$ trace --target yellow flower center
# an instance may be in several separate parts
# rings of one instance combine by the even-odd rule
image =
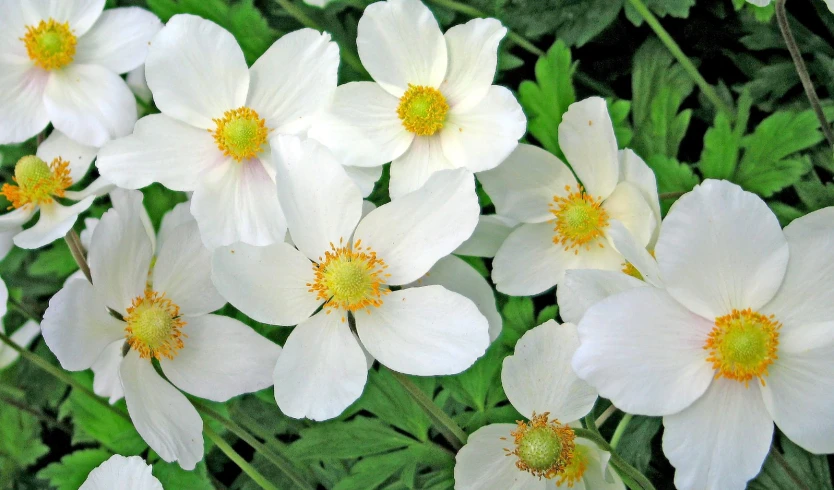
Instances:
[[[182,338],[188,336],[180,331],[186,322],[180,318],[179,307],[166,297],[148,288],[143,295],[134,299],[131,306],[127,310],[125,318],[127,325],[125,330],[128,344],[139,353],[140,357],[148,359],[152,357],[173,359],[177,353],[184,345]]]
[[[510,433],[514,437],[515,447],[513,451],[506,450],[509,455],[515,455],[518,459],[516,463],[517,468],[530,473],[540,478],[550,479],[563,473],[572,463],[575,450],[575,434],[571,428],[562,424],[557,419],[548,420],[549,412],[538,415],[534,414],[528,424],[519,420],[516,430]]]
[[[409,84],[407,90],[400,99],[397,113],[404,127],[409,131],[420,136],[430,136],[443,128],[449,108],[447,101],[440,91],[434,88],[425,86],[417,86]]]
[[[749,385],[749,381],[756,376],[764,386],[768,367],[778,358],[777,354],[781,324],[775,320],[773,316],[767,316],[747,309],[742,311],[734,310],[729,314],[715,319],[715,325],[705,344],[704,349],[711,351],[707,361],[712,363],[716,371],[716,378],[723,377],[739,381]]]
[[[37,26],[26,26],[26,34],[20,39],[24,42],[29,58],[38,66],[46,70],[59,69],[72,62],[76,51],[77,37],[73,35],[67,22],[59,23],[51,18],[47,21],[41,20]]]
[[[383,286],[388,275],[383,272],[388,266],[372,250],[362,247],[359,239],[352,248],[343,246],[335,247],[331,242],[331,249],[313,265],[316,282],[307,284],[311,292],[315,292],[320,300],[325,301],[324,308],[334,308],[353,312],[363,309],[370,311],[370,307],[379,307],[382,303],[382,297],[391,291]]]
[[[644,278],[641,272],[629,261],[625,261],[621,270],[624,273],[631,276],[636,278],[644,282]],[[654,256],[654,250],[648,251],[653,258]]]
[[[260,117],[257,112],[247,107],[242,107],[237,109],[226,111],[223,118],[215,119],[216,127],[213,131],[209,130],[213,135],[219,149],[227,156],[234,158],[237,162],[254,157],[261,152],[266,141],[269,130],[265,125],[265,120]]]
[[[590,251],[590,243],[604,236],[604,231],[609,222],[608,214],[601,206],[601,201],[585,193],[580,185],[576,192],[571,192],[571,186],[564,187],[568,193],[566,196],[554,196],[550,209],[551,213],[555,216],[555,235],[552,241],[558,245],[564,246],[564,250],[577,249],[574,253],[578,254],[578,249],[583,246]],[[599,247],[604,247],[603,241],[597,241]]]
[[[25,156],[19,160],[15,166],[13,179],[18,185],[4,184],[0,191],[12,204],[9,209],[21,207],[31,203],[37,205],[51,203],[54,197],[64,197],[66,189],[73,183],[69,175],[69,163],[58,157],[48,164],[37,156]]]
[[[562,472],[558,475],[557,484],[559,487],[566,486],[571,488],[581,480],[587,468],[589,459],[589,449],[581,445],[575,445],[573,456]]]

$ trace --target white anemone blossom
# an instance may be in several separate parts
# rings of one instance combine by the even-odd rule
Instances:
[[[118,375],[130,416],[138,432],[153,450],[166,462],[178,461],[184,469],[193,469],[203,456],[202,420],[190,402],[175,386],[195,396],[221,402],[238,395],[267,388],[272,384],[271,371],[281,348],[239,321],[223,316],[208,314],[225,304],[210,281],[210,252],[203,247],[193,218],[161,230],[155,246],[142,213],[141,194],[132,190],[112,193],[113,199],[126,201],[105,213],[95,229],[90,245],[89,262],[93,284],[82,278],[71,281],[51,299],[42,324],[44,339],[65,370],[76,371],[104,365],[108,368],[96,371],[96,378]],[[157,374],[151,359],[156,358],[168,381]]]
[[[198,223],[204,243],[210,248],[240,242],[261,246],[283,241],[286,233],[286,223],[275,192],[274,172],[270,157],[270,140],[279,134],[304,135],[317,114],[329,104],[336,87],[339,49],[329,36],[310,29],[297,30],[280,38],[249,68],[239,45],[231,33],[212,22],[192,15],[175,15],[154,38],[145,64],[145,77],[161,114],[150,115],[138,120],[133,135],[111,142],[101,150],[97,163],[101,174],[123,188],[137,189],[158,182],[173,190],[193,192],[191,211]]]
[[[140,456],[125,457],[120,455],[113,455],[106,461],[91,471],[79,490],[164,490],[161,484],[152,474],[152,467],[146,463]]]
[[[117,8],[103,11],[105,0],[66,0],[56,1],[4,0],[0,6],[0,144],[22,142],[44,130],[49,123],[73,139],[86,145],[99,147],[112,138],[124,136],[130,133],[137,118],[136,101],[127,84],[119,75],[133,70],[144,62],[150,40],[162,25],[158,18],[148,11],[134,7]]]
[[[454,473],[456,490],[492,490],[496,489],[541,490],[556,488],[571,488],[575,490],[626,490],[618,475],[608,467],[609,453],[601,450],[593,442],[577,436],[571,428],[581,426],[578,421],[592,410],[597,397],[595,390],[576,376],[570,365],[571,359],[579,344],[576,326],[568,323],[560,325],[551,320],[524,334],[516,345],[514,355],[504,358],[501,380],[509,401],[528,421],[518,421],[517,425],[501,423],[488,425],[477,430],[468,439],[467,444],[457,453]]]
[[[324,143],[347,165],[363,167],[379,166],[391,160],[390,196],[397,198],[422,186],[433,173],[440,170],[464,167],[476,172],[495,167],[514,149],[526,130],[526,119],[519,104],[508,88],[492,85],[496,70],[498,45],[508,30],[495,19],[476,19],[449,29],[444,35],[430,10],[418,0],[389,0],[368,5],[358,24],[357,45],[360,58],[375,82],[352,82],[338,87],[332,107],[310,131],[310,136]]]
[[[543,149],[522,143],[498,168],[478,174],[478,178],[496,206],[497,213],[522,223],[507,239],[495,255],[492,276],[498,290],[507,294],[521,296],[538,294],[560,283],[568,269],[597,269],[618,270],[626,267],[619,242],[630,234],[641,248],[651,247],[660,218],[660,212],[655,175],[642,159],[630,150],[619,151],[605,101],[597,96],[571,104],[559,127],[559,144],[571,167]]]
[[[8,208],[14,210],[0,216],[0,232],[13,234],[13,243],[22,248],[32,249],[42,247],[64,236],[76,222],[78,215],[87,210],[96,196],[106,193],[114,186],[105,179],[99,177],[85,189],[74,191],[68,189],[84,177],[97,153],[97,149],[77,143],[56,129],[43,142],[38,148],[36,154],[21,158],[15,165],[13,182],[3,184],[0,192],[11,204]],[[29,221],[39,211],[38,223],[23,231],[21,226]],[[69,206],[59,203],[58,198],[76,202]]]
[[[676,201],[665,220],[656,247],[657,265],[664,287],[639,287],[610,296],[588,309],[578,326],[581,343],[572,363],[577,373],[619,408],[630,413],[664,417],[663,451],[676,470],[675,486],[682,490],[741,490],[760,470],[770,448],[774,424],[795,443],[814,454],[834,452],[834,413],[829,409],[834,398],[834,262],[831,245],[834,240],[834,207],[820,210],[795,220],[783,230],[764,200],[726,181],[708,180]]]
[[[392,370],[415,375],[442,375],[462,372],[484,353],[489,343],[488,322],[471,300],[437,285],[394,290],[390,286],[406,285],[422,277],[435,263],[455,250],[472,233],[478,220],[479,208],[472,174],[463,169],[438,172],[420,189],[376,209],[363,218],[361,194],[328,150],[313,140],[281,139],[280,156],[276,148],[279,195],[296,248],[282,242],[262,248],[239,244],[214,250],[212,269],[215,285],[228,301],[255,320],[275,325],[295,325],[274,368],[276,402],[285,415],[321,420],[335,417],[360,396],[366,383],[369,362],[364,351]]]

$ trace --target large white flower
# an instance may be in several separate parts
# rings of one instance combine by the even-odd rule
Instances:
[[[109,139],[130,134],[137,117],[135,98],[120,75],[140,66],[145,60],[150,39],[162,27],[159,19],[150,12],[134,7],[119,8],[103,11],[105,0],[66,0],[46,2],[35,2],[28,0],[4,0],[0,6],[0,144],[20,142],[35,136],[50,123],[73,139],[87,145],[100,147]]]
[[[507,88],[492,85],[496,70],[498,44],[508,31],[496,19],[475,19],[452,28],[443,34],[429,9],[418,0],[390,0],[372,4],[366,8],[358,26],[357,45],[360,58],[375,82],[353,82],[338,87],[332,109],[310,130],[310,136],[330,147],[349,166],[379,166],[391,160],[390,196],[397,198],[422,186],[431,174],[439,170],[465,167],[474,172],[494,168],[514,149],[526,130],[526,120],[519,104]]]
[[[193,469],[203,455],[202,419],[183,394],[157,374],[151,361],[155,357],[170,382],[192,395],[216,401],[224,401],[234,396],[263,389],[272,384],[271,371],[281,349],[237,320],[208,313],[225,304],[210,281],[210,252],[202,246],[196,224],[192,219],[160,231],[154,255],[154,242],[142,217],[141,192],[112,193],[113,200],[127,200],[107,212],[96,227],[90,246],[89,260],[93,284],[81,279],[72,280],[51,299],[42,324],[44,339],[65,370],[76,371],[93,367],[109,354],[109,369],[96,372],[96,377],[112,375],[116,365],[130,416],[138,432],[160,457],[169,462],[177,460],[184,469]],[[123,321],[108,313],[108,308],[121,316]]]
[[[319,112],[330,103],[336,84],[339,59],[338,47],[329,36],[310,29],[295,31],[280,38],[248,69],[241,47],[230,33],[213,22],[191,15],[174,15],[153,40],[145,68],[145,74],[156,104],[162,113],[144,117],[137,122],[134,134],[112,142],[101,150],[97,165],[102,174],[121,187],[135,189],[157,182],[175,190],[194,191],[191,210],[198,223],[204,243],[210,248],[240,242],[259,246],[284,241],[286,223],[275,192],[274,172],[270,157],[270,139],[279,134],[303,135]]]
[[[298,325],[289,336],[275,369],[275,396],[280,409],[289,416],[320,420],[335,417],[362,394],[369,368],[362,348],[392,370],[415,375],[457,374],[470,366],[489,345],[488,323],[471,300],[437,285],[394,290],[388,287],[408,284],[422,277],[440,259],[451,253],[471,234],[477,223],[479,210],[472,174],[463,169],[445,171],[434,176],[420,189],[373,211],[360,221],[363,206],[360,192],[326,148],[314,141],[281,137],[280,160],[277,165],[279,194],[296,248],[282,242],[262,248],[239,244],[215,250],[212,265],[214,282],[221,294],[244,313],[261,322],[278,325]]]
[[[163,490],[161,483],[153,476],[151,467],[139,456],[126,457],[119,455],[113,455],[106,461],[90,472],[87,478],[78,490]]]
[[[480,428],[469,437],[467,444],[457,453],[455,471],[455,489],[460,490],[495,490],[499,489],[534,490],[552,488],[572,488],[578,490],[626,490],[618,475],[608,469],[609,453],[599,450],[595,443],[576,436],[571,428],[580,426],[578,420],[591,411],[597,398],[595,390],[576,376],[569,364],[580,342],[574,324],[560,325],[551,320],[524,334],[515,347],[515,354],[504,359],[501,377],[503,387],[512,406],[530,421],[516,424],[493,424]]]
[[[655,177],[644,161],[630,150],[619,151],[605,100],[593,97],[571,105],[559,127],[559,144],[581,183],[575,178],[570,168],[553,155],[537,147],[521,144],[498,168],[478,174],[478,178],[496,206],[497,213],[524,223],[511,233],[497,253],[493,265],[493,279],[498,290],[507,294],[520,296],[538,294],[561,282],[566,270],[586,268],[616,270],[624,268],[624,258],[615,246],[620,247],[611,229],[624,227],[643,249],[652,243],[660,215]]]
[[[13,243],[20,247],[30,249],[42,247],[64,236],[74,225],[79,214],[88,209],[96,196],[106,193],[115,186],[100,177],[83,190],[73,191],[66,190],[85,176],[97,152],[96,148],[79,144],[56,129],[38,148],[36,155],[23,157],[15,165],[13,183],[6,183],[0,188],[0,192],[11,204],[13,211],[0,216],[0,232],[14,233]],[[21,226],[29,221],[39,210],[39,218],[35,225],[21,232]],[[68,207],[61,204],[56,199],[61,198],[76,202]]]
[[[797,219],[782,231],[776,218],[760,198],[728,182],[708,180],[678,200],[665,219],[656,248],[657,263],[665,288],[641,287],[616,294],[589,308],[578,327],[582,343],[572,363],[578,374],[626,412],[664,417],[663,450],[676,469],[675,484],[681,490],[741,489],[759,472],[771,443],[774,422],[793,442],[814,453],[834,452],[834,377],[834,260],[831,245],[834,240],[834,208],[827,208]]]

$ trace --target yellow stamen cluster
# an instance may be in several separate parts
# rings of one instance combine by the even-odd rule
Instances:
[[[734,309],[730,314],[716,318],[715,325],[703,347],[711,353],[707,359],[716,370],[716,379],[722,377],[743,382],[748,386],[751,379],[757,377],[764,386],[768,368],[778,358],[779,330],[782,324],[774,320],[773,315],[767,316],[748,309],[740,311]]]
[[[580,185],[576,191],[571,192],[571,186],[566,186],[567,196],[554,196],[550,209],[555,218],[555,235],[552,241],[557,245],[563,246],[565,250],[575,249],[575,254],[579,254],[579,248],[584,247],[588,251],[595,240],[600,248],[604,247],[603,241],[597,241],[597,239],[604,237],[604,231],[609,222],[608,214],[601,206],[601,201],[587,194]]]
[[[518,421],[516,430],[510,433],[514,437],[515,446],[514,450],[505,449],[508,456],[512,455],[517,457],[516,466],[519,470],[526,471],[540,478],[550,479],[562,474],[572,463],[576,446],[575,441],[575,433],[571,428],[555,419],[548,420],[549,412],[538,415],[534,413],[529,422]]]
[[[28,204],[38,205],[51,203],[55,197],[64,197],[65,191],[72,183],[69,170],[69,163],[59,157],[48,164],[36,156],[25,156],[19,160],[15,166],[13,179],[18,185],[4,184],[0,191],[12,204],[9,209],[22,207]]]
[[[37,26],[26,26],[26,34],[21,39],[24,43],[29,57],[34,64],[46,70],[50,70],[62,68],[72,62],[76,51],[77,37],[72,33],[68,22],[60,23],[51,18],[47,21],[41,20]]]
[[[247,107],[242,107],[237,109],[226,111],[223,118],[213,119],[216,125],[215,130],[209,130],[213,135],[218,148],[227,156],[232,157],[238,162],[257,156],[263,150],[263,146],[266,142],[269,130],[265,125],[265,120],[261,118],[257,112]]]
[[[180,317],[179,307],[163,295],[151,290],[146,290],[144,295],[134,299],[125,316],[127,343],[138,352],[141,358],[149,359],[153,356],[157,359],[167,358],[172,360],[176,355],[178,350],[184,347],[183,338],[188,336],[180,330],[186,323]]]
[[[642,274],[631,262],[625,261],[621,270],[624,273],[631,276],[636,278],[644,282],[644,278]],[[654,250],[649,251],[650,255],[654,257]]]
[[[576,445],[574,449],[573,457],[564,469],[558,476],[556,482],[559,487],[568,486],[566,487],[571,488],[581,480],[587,469],[589,456],[587,447],[580,445]]]
[[[397,113],[404,127],[409,131],[420,136],[430,136],[443,128],[449,108],[447,101],[440,91],[434,88],[425,86],[417,86],[409,84],[408,88],[401,98],[397,109]]]

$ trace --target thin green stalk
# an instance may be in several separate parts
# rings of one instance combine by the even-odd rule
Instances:
[[[628,0],[631,4],[638,12],[684,69],[700,88],[704,94],[715,106],[720,111],[724,112],[732,119],[736,116],[731,108],[720,98],[714,87],[705,80],[689,57],[683,52],[679,46],[671,36],[662,26],[659,21],[644,3],[642,0]]]
[[[72,428],[66,424],[57,420],[57,419],[35,408],[30,406],[23,402],[14,398],[3,395],[0,395],[0,402],[6,405],[14,407],[19,410],[27,413],[35,417],[43,422],[60,430],[72,436]]]
[[[426,394],[404,374],[391,370],[393,376],[408,393],[412,398],[429,416],[435,423],[437,429],[452,446],[457,450],[461,448],[466,442],[468,435]]]
[[[205,435],[232,461],[257,484],[265,490],[279,490],[272,484],[259,472],[238,453],[218,434],[207,425],[204,425],[204,431]]]
[[[601,449],[609,453],[611,457],[610,462],[618,471],[620,475],[632,490],[656,490],[653,484],[649,481],[647,477],[623,459],[599,433],[592,430],[578,428],[573,430],[577,436],[592,441]]]
[[[661,193],[657,196],[661,200],[675,198],[680,197],[688,192],[689,191],[677,191],[673,192]]]
[[[797,489],[805,490],[809,490],[808,487],[790,466],[781,453],[772,445],[770,449],[770,455],[782,468],[788,476],[795,484]]]
[[[616,449],[619,443],[619,442],[633,417],[633,415],[626,413],[621,420],[617,426],[610,442],[612,448]]]
[[[618,410],[616,406],[612,404],[594,421],[595,426],[598,427],[602,426],[614,413]]]
[[[65,239],[72,255],[82,272],[91,284],[92,282],[91,273],[81,243],[80,238],[73,228],[66,234]]]
[[[37,322],[41,322],[41,318],[32,312],[21,303],[15,299],[9,296],[8,302],[13,308],[17,310],[22,314],[29,319]]]

